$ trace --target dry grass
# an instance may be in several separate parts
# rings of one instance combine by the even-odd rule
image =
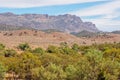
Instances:
[[[120,35],[118,34],[108,34],[107,36],[103,36],[88,38],[79,38],[69,34],[65,33],[56,32],[49,34],[39,31],[29,30],[19,30],[15,31],[2,31],[0,34],[0,43],[2,43],[6,45],[8,49],[9,48],[13,48],[16,49],[16,45],[17,46],[21,43],[25,43],[25,42],[29,44],[30,44],[30,45],[32,48],[39,47],[45,48],[49,46],[47,45],[54,45],[58,46],[61,42],[66,42],[70,45],[74,43],[77,43],[83,45],[89,45],[93,43],[97,43],[98,44],[108,42],[112,43],[115,42],[120,42]]]

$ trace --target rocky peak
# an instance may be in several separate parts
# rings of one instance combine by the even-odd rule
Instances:
[[[75,15],[66,14],[62,15],[54,16],[50,16],[46,14],[26,14],[18,15],[11,13],[7,12],[9,13],[1,13],[0,16],[1,16],[0,19],[0,23],[3,24],[9,25],[20,26],[26,27],[33,28],[40,30],[53,29],[55,29],[60,31],[69,32],[67,33],[75,32],[79,32],[84,30],[93,32],[97,32],[100,31],[96,28],[95,24],[94,24],[91,22],[83,22],[80,17],[79,17]]]

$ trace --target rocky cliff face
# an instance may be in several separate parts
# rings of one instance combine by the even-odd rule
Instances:
[[[53,29],[55,29],[60,31],[69,32],[67,33],[75,32],[79,32],[84,30],[92,32],[96,32],[100,31],[96,28],[95,24],[94,24],[91,22],[83,22],[80,17],[73,15],[68,14],[55,16],[50,16],[46,14],[26,14],[18,15],[11,13],[1,13],[0,16],[0,24],[11,25],[16,26],[20,26],[32,28],[40,30]]]

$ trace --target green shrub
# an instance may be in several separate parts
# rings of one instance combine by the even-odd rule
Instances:
[[[5,75],[5,70],[4,66],[0,63],[0,80],[3,80]]]
[[[33,51],[33,53],[37,53],[44,54],[46,52],[41,48],[35,48]]]
[[[20,49],[24,51],[26,50],[30,50],[30,45],[29,47],[28,43],[25,43],[21,44],[17,47]]]
[[[106,50],[104,53],[104,57],[106,58],[110,58],[114,60],[115,59],[116,59],[120,61],[120,49],[113,48]]]
[[[70,49],[72,48],[66,47],[60,47],[60,52],[64,54],[74,54],[75,53],[74,50]]]
[[[72,65],[68,65],[65,69],[65,71],[67,75],[67,80],[75,80],[75,78],[77,75],[77,69]]]
[[[72,47],[73,50],[77,52],[79,51],[79,45],[77,44],[73,44]]]
[[[5,47],[3,44],[0,44],[0,50],[3,50]]]
[[[18,67],[18,74],[21,76],[19,77],[25,80],[33,80],[32,77],[31,70],[35,68],[37,68],[41,66],[41,62],[38,57],[32,54],[33,53],[26,52],[24,54],[23,52],[20,56],[20,61]]]
[[[7,57],[13,57],[18,53],[16,51],[12,49],[9,49],[4,51],[4,56]]]
[[[59,48],[55,46],[49,46],[46,51],[49,53],[59,53]]]
[[[16,56],[15,57],[16,53],[15,51],[10,49],[6,50],[1,50],[0,53],[4,53],[5,57],[0,55],[0,62],[3,64],[0,64],[0,80],[4,80],[3,79],[5,73],[5,69],[6,69],[6,72],[12,72],[19,76],[19,78],[26,80],[118,80],[120,77],[120,44],[116,43],[112,44],[95,44],[88,46],[80,46],[76,44],[75,44],[71,47],[66,44],[68,43],[61,43],[61,45],[60,47],[54,46],[49,46],[46,50],[46,51],[41,48],[35,48],[34,50],[30,50],[30,49],[29,45],[25,43],[26,44],[21,44],[19,45],[19,49],[23,50],[24,52]],[[85,54],[79,54],[79,52],[83,52]],[[50,53],[54,53],[55,54],[50,54]],[[40,57],[39,55],[40,53]]]
[[[50,64],[46,67],[41,66],[41,67],[33,69],[32,72],[33,76],[33,80],[66,80],[66,76],[67,78],[66,74],[61,66],[56,65],[52,63]]]

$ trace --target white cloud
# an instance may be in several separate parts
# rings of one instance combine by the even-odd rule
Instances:
[[[118,20],[106,18],[100,17],[102,18],[90,19],[84,19],[84,21],[90,21],[96,24],[97,28],[100,30],[105,31],[109,31],[120,30],[120,21]]]
[[[82,10],[74,11],[76,12],[71,12],[71,14],[75,14],[81,16],[89,16],[102,15],[106,15],[114,13],[116,10],[120,8],[120,0],[115,0],[108,3],[106,3],[99,5],[98,5],[88,8]]]
[[[118,20],[116,20],[114,19],[120,17],[120,0],[115,0],[113,1],[99,5],[94,5],[96,6],[91,7],[81,10],[79,10],[75,12],[71,12],[71,14],[74,14],[82,17],[93,16],[93,19],[92,17],[91,19],[89,18],[84,18],[85,21],[91,21],[96,24],[99,29],[105,31],[107,31],[120,30],[120,21]],[[94,18],[95,17],[94,16],[101,16],[97,18]]]
[[[0,0],[0,7],[4,7],[13,8],[22,8],[35,7],[46,6],[59,5],[69,4],[78,3],[83,3],[90,2],[103,1],[109,1],[107,0]]]

